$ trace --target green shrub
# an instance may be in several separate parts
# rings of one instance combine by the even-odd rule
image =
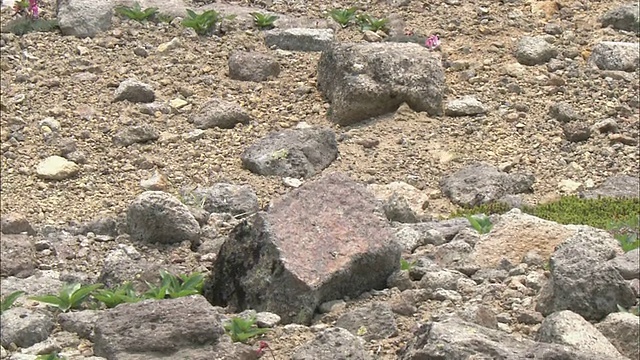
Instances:
[[[55,351],[54,353],[39,355],[34,359],[37,360],[65,360],[68,358],[60,356]]]
[[[198,273],[194,273],[190,275],[181,275],[177,276],[163,270],[160,272],[161,282],[158,287],[147,282],[149,289],[143,296],[143,298],[160,300],[167,298],[176,298],[203,293],[202,292],[202,288],[204,283],[204,275]]]

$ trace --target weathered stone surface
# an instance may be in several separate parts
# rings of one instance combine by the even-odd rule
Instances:
[[[469,165],[450,175],[443,177],[440,182],[440,186],[443,193],[454,203],[461,206],[471,207],[495,201],[507,195],[529,192],[535,180],[533,175],[525,174],[510,174],[500,171],[495,167],[486,163],[480,162]]]
[[[566,310],[551,314],[544,319],[537,333],[537,341],[565,345],[593,354],[608,355],[612,359],[621,359],[622,355],[617,350],[596,328],[578,314]]]
[[[0,225],[2,234],[18,234],[25,233],[29,235],[35,235],[35,231],[31,225],[28,220],[23,214],[17,213],[10,213],[2,216],[0,220]]]
[[[95,325],[98,319],[101,315],[101,311],[91,310],[85,310],[83,311],[76,311],[58,314],[57,320],[62,329],[69,332],[74,333],[83,338],[91,340],[93,339]]]
[[[28,347],[41,341],[47,339],[54,327],[54,321],[53,317],[49,312],[38,309],[30,309],[18,307],[14,307],[2,313],[1,318],[1,329],[0,336],[2,347],[8,347],[12,343],[20,347]]]
[[[271,55],[257,52],[240,52],[238,51],[231,54],[228,61],[229,73],[229,77],[234,80],[258,82],[276,78],[280,72],[280,65],[275,57]]]
[[[38,177],[49,180],[63,180],[74,176],[78,174],[80,170],[80,166],[75,163],[57,155],[50,156],[40,162],[35,170]]]
[[[26,278],[30,276],[34,273],[36,265],[36,254],[33,239],[27,235],[14,234],[12,235],[2,234],[0,237],[0,245],[2,256],[0,263],[0,277],[15,276],[21,278]]]
[[[322,51],[329,47],[334,40],[334,31],[330,29],[296,28],[291,28],[287,29],[275,29],[264,32],[265,42],[268,47],[273,47],[284,50],[309,52]]]
[[[637,279],[640,278],[640,248],[636,248],[636,249],[629,251],[622,255],[620,255],[609,261],[625,280]]]
[[[550,259],[550,268],[551,276],[550,280],[542,289],[538,297],[536,309],[545,316],[558,311],[570,310],[589,320],[600,320],[610,313],[618,311],[617,305],[627,308],[633,305],[635,301],[635,296],[629,285],[612,265],[607,262],[622,252],[618,242],[606,231],[584,226],[567,225],[566,227],[576,232],[559,246]]]
[[[348,330],[354,335],[362,336],[365,341],[384,339],[396,336],[398,333],[398,329],[393,312],[389,305],[382,302],[378,302],[352,310],[341,316],[334,325]]]
[[[151,242],[168,243],[178,243],[186,240],[193,241],[198,238],[200,229],[199,224],[190,212],[188,208],[177,199],[170,194],[158,191],[146,191],[138,196],[129,206],[127,210],[127,223],[129,234],[133,239]]]
[[[404,199],[413,213],[415,214],[418,219],[423,219],[427,218],[427,211],[424,210],[428,208],[425,204],[428,204],[429,197],[426,193],[407,183],[398,181],[383,185],[377,184],[371,184],[367,186],[369,190],[373,192],[377,199],[381,201],[389,201],[394,196],[398,196]]]
[[[213,304],[229,305],[240,310],[250,307],[259,311],[268,311],[281,315],[283,323],[309,323],[317,306],[323,302],[347,296],[354,297],[367,290],[384,287],[388,276],[400,266],[400,247],[394,242],[393,232],[372,195],[363,186],[352,181],[345,174],[333,173],[304,185],[272,203],[267,212],[257,213],[237,226],[223,245],[214,264],[212,273],[205,286],[205,295]]]
[[[460,116],[470,116],[474,115],[483,114],[487,112],[486,106],[479,101],[475,96],[467,96],[458,99],[454,99],[449,101],[446,105],[445,110],[446,115],[455,117]]]
[[[259,204],[257,196],[251,187],[247,185],[240,185],[224,183],[217,183],[210,187],[198,187],[193,192],[194,196],[202,201],[202,208],[209,213],[228,213],[233,215],[248,214],[259,211]]]
[[[638,43],[612,42],[600,42],[594,46],[588,61],[602,70],[611,70],[632,72],[638,68],[640,59],[640,48]]]
[[[115,145],[125,147],[131,145],[135,143],[143,143],[156,140],[160,138],[159,132],[152,126],[147,124],[138,125],[127,127],[117,132],[113,137],[113,141]]]
[[[428,50],[419,44],[386,42],[382,43],[336,43],[322,52],[318,67],[318,88],[331,104],[328,115],[331,120],[341,125],[349,125],[373,117],[393,112],[403,103],[407,103],[414,111],[425,111],[430,115],[439,115],[443,114],[442,103],[444,88],[444,71],[440,61]]]
[[[118,101],[122,101],[126,100],[135,103],[152,103],[155,99],[155,94],[153,88],[149,85],[135,79],[127,79],[122,81],[118,87],[115,92],[114,102]]]
[[[526,339],[519,339],[502,331],[491,329],[475,324],[464,321],[456,317],[452,316],[438,322],[430,322],[420,327],[415,336],[410,342],[399,358],[403,360],[444,359],[547,359],[602,360],[609,359],[605,356],[585,352],[565,346],[554,344],[537,343]]]
[[[585,198],[597,198],[600,196],[605,197],[638,198],[640,195],[640,179],[637,174],[623,174],[610,177],[600,185],[594,189],[585,191],[581,193],[581,196]]]
[[[528,252],[535,250],[542,258],[547,259],[554,251],[556,247],[575,233],[575,231],[560,224],[523,213],[519,209],[514,209],[500,216],[500,220],[493,225],[490,236],[484,237],[475,244],[473,256],[477,264],[484,268],[496,268],[502,259],[506,258],[513,264],[519,264]]]
[[[338,149],[335,134],[332,130],[323,128],[297,128],[278,132],[274,132],[259,140],[244,151],[241,157],[243,166],[254,173],[268,176],[272,175],[301,178],[311,177],[330,165],[338,157]]]
[[[223,129],[230,129],[240,123],[245,124],[250,121],[250,116],[248,112],[238,104],[217,98],[211,98],[206,102],[188,119],[199,129],[206,129],[216,127]]]
[[[615,29],[623,30],[633,32],[640,35],[640,11],[639,4],[636,2],[629,3],[614,7],[602,16],[601,21],[603,27],[611,26]]]
[[[557,50],[553,45],[546,41],[545,36],[537,36],[533,37],[525,36],[519,40],[515,53],[515,57],[519,63],[530,66],[543,64],[547,62],[558,54]]]
[[[371,356],[367,352],[362,339],[339,327],[327,329],[321,332],[312,340],[304,344],[297,348],[292,356],[292,360],[334,360],[338,359],[361,360],[370,360]]]
[[[618,312],[610,314],[595,326],[603,336],[604,335],[619,352],[630,359],[640,359],[640,348],[638,345],[638,340],[640,337],[640,316],[625,312]]]
[[[72,35],[80,38],[91,37],[110,28],[113,14],[113,4],[110,2],[97,2],[90,0],[69,0],[65,1],[58,1],[57,16],[58,24],[63,35]]]
[[[222,315],[200,295],[158,301],[151,300],[130,304],[122,304],[112,309],[106,310],[98,319],[95,326],[94,347],[95,354],[110,359],[121,359],[188,358],[180,356],[188,352],[192,359],[205,359],[204,355],[208,353],[209,359],[215,358],[218,351],[218,343],[223,339]]]

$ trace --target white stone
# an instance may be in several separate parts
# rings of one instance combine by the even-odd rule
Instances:
[[[69,178],[76,175],[80,171],[80,167],[75,163],[59,156],[50,156],[39,163],[36,169],[37,176],[44,179],[55,180],[61,180]]]

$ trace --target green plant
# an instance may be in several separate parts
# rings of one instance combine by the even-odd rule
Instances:
[[[210,34],[212,32],[216,29],[216,25],[224,19],[232,19],[236,17],[233,15],[222,17],[220,13],[219,13],[214,10],[208,10],[200,14],[198,14],[191,10],[187,8],[187,17],[182,21],[182,25],[186,27],[193,28],[197,34],[202,35]]]
[[[632,215],[627,217],[624,217],[617,221],[611,221],[607,228],[607,229],[618,241],[625,252],[633,250],[640,247],[640,215]]]
[[[400,262],[400,269],[403,271],[407,271],[414,267],[416,263],[416,261],[408,262],[407,260],[403,259],[401,259]]]
[[[116,13],[126,18],[140,22],[148,20],[158,13],[158,8],[154,7],[148,8],[142,10],[139,3],[135,2],[132,7],[122,5],[115,8]]]
[[[256,320],[255,316],[246,319],[241,317],[233,317],[224,325],[224,329],[231,338],[233,342],[244,342],[249,339],[253,337],[267,333],[270,330],[262,328],[258,328],[256,324]]]
[[[112,308],[122,303],[133,303],[142,300],[135,292],[131,283],[127,282],[117,288],[113,290],[107,289],[99,289],[95,291],[92,295],[95,299],[105,304],[106,308]]]
[[[466,216],[471,225],[478,233],[483,234],[489,233],[493,225],[490,220],[488,216],[482,215],[470,215]]]
[[[387,32],[387,25],[389,21],[387,18],[381,18],[379,19],[367,14],[362,14],[357,16],[356,21],[363,31],[369,30],[375,32],[381,30]]]
[[[71,309],[78,309],[80,306],[92,292],[103,286],[102,284],[82,285],[77,283],[75,284],[64,284],[58,295],[52,295],[34,296],[29,299],[50,304],[57,307],[64,312],[65,312]]]
[[[640,316],[640,306],[634,306],[628,309],[626,309],[619,305],[617,305],[618,310],[619,312],[623,312],[630,313],[637,316]]]
[[[55,352],[49,354],[39,355],[34,359],[37,360],[65,360],[68,358],[60,356]]]
[[[158,287],[147,282],[149,289],[143,296],[147,298],[159,300],[167,298],[177,298],[201,293],[204,282],[204,275],[199,273],[194,273],[190,275],[181,275],[177,276],[163,270],[160,271],[161,282]]]
[[[15,291],[10,294],[4,298],[0,301],[0,314],[12,307],[12,306],[17,299],[23,294],[24,294],[24,291]]]
[[[58,23],[56,19],[46,20],[41,18],[35,19],[27,17],[19,17],[21,18],[14,19],[7,22],[5,26],[4,25],[1,32],[9,32],[19,36],[32,32],[49,32],[54,31],[58,29]]]
[[[259,12],[254,12],[250,14],[253,17],[255,25],[259,28],[262,29],[269,29],[274,27],[274,23],[278,18],[278,16],[267,14],[263,14]]]
[[[348,9],[332,9],[329,13],[330,17],[336,22],[344,28],[345,28],[354,20],[355,16],[356,9],[357,8],[353,7]]]

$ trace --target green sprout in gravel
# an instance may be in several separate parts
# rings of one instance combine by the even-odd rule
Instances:
[[[224,325],[224,329],[231,338],[233,342],[245,342],[249,339],[253,337],[267,333],[270,329],[258,328],[256,324],[256,320],[255,316],[246,319],[239,317],[233,317]]]
[[[27,17],[19,17],[21,18],[14,19],[7,22],[5,26],[4,25],[1,32],[9,32],[19,36],[32,32],[51,32],[56,30],[59,28],[57,19],[51,19],[49,20],[40,18],[34,19]]]
[[[103,286],[102,284],[82,285],[77,283],[75,284],[64,284],[58,295],[47,295],[30,297],[30,299],[49,304],[59,308],[61,311],[65,312],[71,309],[79,309],[82,304],[94,291]]]
[[[161,282],[159,286],[156,286],[147,282],[149,289],[143,296],[144,298],[160,300],[167,298],[176,298],[198,294],[202,293],[202,289],[204,282],[204,276],[200,273],[194,273],[190,275],[181,275],[177,276],[163,270],[160,272]]]
[[[336,22],[343,28],[346,28],[355,18],[355,13],[357,9],[354,7],[347,9],[332,9],[329,13],[330,17]]]
[[[24,294],[24,291],[15,291],[10,294],[4,298],[0,301],[0,314],[12,307],[14,303],[20,296]]]
[[[489,233],[493,225],[490,220],[488,216],[482,215],[470,215],[466,216],[471,225],[478,233],[483,234]]]
[[[205,35],[210,34],[215,31],[218,24],[224,19],[232,19],[236,17],[232,15],[224,17],[221,14],[214,10],[207,10],[202,13],[198,14],[193,11],[194,10],[186,9],[187,17],[182,21],[182,25],[186,27],[191,28],[199,35]]]
[[[252,18],[253,17],[255,25],[260,29],[270,29],[274,27],[274,23],[278,18],[278,16],[267,14],[263,14],[259,12],[255,12],[251,13]]]
[[[632,215],[616,221],[613,221],[608,225],[606,230],[609,231],[620,244],[624,252],[627,252],[640,247],[640,215]]]
[[[367,31],[367,30],[375,32],[380,31],[380,30],[385,32],[388,30],[387,27],[389,20],[386,18],[381,18],[379,19],[367,14],[362,14],[357,16],[356,21],[360,27],[362,31]]]
[[[140,22],[148,20],[155,16],[158,12],[158,8],[154,7],[148,8],[142,10],[139,3],[135,2],[132,7],[124,6],[119,6],[115,8],[116,13],[126,18]]]
[[[404,259],[401,259],[400,262],[400,269],[403,271],[407,271],[414,267],[416,263],[416,261],[414,261],[410,262]]]
[[[117,288],[112,290],[108,289],[97,289],[92,295],[95,299],[105,304],[106,308],[112,308],[123,303],[134,303],[143,300],[135,292],[131,283],[127,282]]]
[[[630,313],[637,316],[640,316],[640,307],[636,305],[628,309],[626,309],[623,307],[619,305],[617,305],[618,310],[619,312],[623,312]]]

